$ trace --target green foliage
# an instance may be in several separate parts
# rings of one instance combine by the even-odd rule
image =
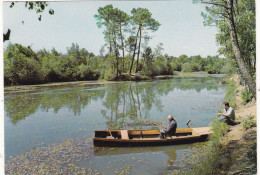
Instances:
[[[144,8],[139,8],[135,9],[135,8],[131,10],[132,17],[131,17],[133,24],[140,26],[144,29],[155,31],[157,31],[160,25],[159,22],[152,18],[152,14],[148,9]]]
[[[245,104],[249,102],[252,98],[253,96],[251,92],[246,88],[242,91],[241,95],[243,102],[243,104]]]
[[[242,121],[243,130],[244,129],[246,129],[244,130],[249,129],[253,127],[257,127],[256,126],[255,116],[251,115],[250,114],[247,118]]]
[[[39,63],[36,59],[35,55],[30,48],[26,48],[21,46],[21,45],[16,44],[7,49],[7,52],[3,55],[5,56],[4,61],[5,66],[4,67],[4,74],[5,84],[30,84],[41,83],[43,80],[43,74],[41,70],[41,67]]]
[[[35,10],[36,13],[39,14],[43,13],[46,9],[48,5],[48,2],[44,1],[33,2],[31,1],[26,1],[25,4],[25,8],[27,8],[29,10]],[[53,15],[54,14],[54,10],[53,9],[49,9],[49,11],[48,11],[50,15]],[[10,6],[8,7],[12,8],[16,5],[14,4],[18,2],[11,2]],[[41,21],[42,17],[42,15],[39,15],[38,20]]]
[[[212,128],[213,134],[210,135],[210,141],[215,145],[219,145],[222,138],[225,133],[227,133],[228,129],[228,126],[226,122],[220,122],[220,121],[216,119],[217,120],[213,120],[210,124],[211,128]]]
[[[234,13],[234,20],[236,31],[239,47],[243,56],[244,61],[250,69],[253,75],[255,71],[256,61],[256,39],[255,34],[256,36],[255,11],[255,1],[249,0],[245,0],[243,1],[233,1]],[[221,46],[218,50],[220,54],[225,56],[226,58],[233,59],[234,57],[234,53],[232,48],[232,44],[230,36],[228,24],[228,20],[222,17],[227,16],[227,15],[221,6],[215,5],[208,5],[206,8],[207,13],[201,13],[204,18],[204,25],[216,25],[219,31],[216,35],[216,39],[217,43]],[[223,3],[224,4],[226,3],[222,0],[220,0],[219,4]]]
[[[229,102],[230,106],[234,107],[235,109],[236,105],[236,95],[238,91],[237,90],[235,82],[232,80],[233,81],[228,81],[226,85],[227,91],[226,90],[225,100]]]
[[[52,48],[50,52],[44,49],[37,52],[34,52],[30,47],[26,47],[19,44],[9,44],[4,53],[4,75],[5,85],[27,84],[44,83],[49,82],[72,81],[97,80],[98,79],[115,80],[116,73],[118,68],[119,72],[119,76],[123,73],[127,73],[131,65],[132,57],[131,55],[126,55],[124,59],[124,67],[123,64],[123,59],[119,56],[118,61],[113,53],[102,56],[96,56],[83,48],[81,49],[78,45],[73,43],[70,47],[67,48],[67,54],[60,54],[55,48]],[[214,73],[224,73],[223,69],[229,72],[234,71],[233,63],[229,60],[216,57],[211,57],[203,58],[199,56],[193,56],[189,57],[184,54],[177,58],[172,56],[164,55],[157,49],[153,51],[150,47],[146,47],[145,51],[140,58],[138,70],[142,77],[149,76],[147,77],[152,77],[160,75],[173,75],[174,70],[182,70],[182,72],[188,72],[209,70],[210,68],[215,67],[213,69],[222,70]],[[137,63],[135,59],[132,67],[136,67]]]
[[[182,66],[182,72],[193,72],[194,71],[194,67],[192,63],[184,63]]]
[[[199,55],[197,56],[193,56],[189,57],[185,55],[182,55],[177,58],[171,58],[171,64],[172,68],[176,71],[188,72],[205,71],[209,73],[210,74],[234,74],[236,69],[235,68],[236,65],[234,60],[220,58],[217,56],[209,56],[205,58],[203,58]]]
[[[36,53],[29,47],[25,47],[19,44],[9,44],[5,51],[4,56],[4,75],[5,85],[28,84],[32,84],[48,82],[66,81],[85,80],[95,80],[99,78],[99,73],[97,70],[98,66],[97,62],[100,58],[95,57],[93,53],[89,53],[84,49],[79,49],[79,46],[76,44],[72,44],[72,48],[68,48],[68,55],[63,55],[59,53],[53,48],[50,53],[45,50],[42,50]]]

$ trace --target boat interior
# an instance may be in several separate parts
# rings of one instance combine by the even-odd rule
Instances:
[[[159,130],[110,130],[104,131],[104,130],[102,131],[95,131],[95,137],[97,138],[116,139],[154,139],[158,138],[159,140]],[[179,128],[181,129],[177,129],[176,132],[173,136],[167,135],[166,137],[168,138],[184,136],[192,136],[193,134],[193,129],[191,128]]]

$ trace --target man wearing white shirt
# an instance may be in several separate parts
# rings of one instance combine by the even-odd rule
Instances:
[[[220,113],[216,115],[221,116],[218,120],[220,121],[224,121],[224,120],[228,123],[226,124],[230,124],[234,123],[235,119],[235,113],[233,108],[229,106],[229,103],[225,101],[223,104],[224,106],[223,113]]]

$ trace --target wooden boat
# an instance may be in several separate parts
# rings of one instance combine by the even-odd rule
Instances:
[[[212,133],[210,127],[202,127],[198,128],[183,128],[177,129],[175,135],[173,136],[168,136],[164,139],[160,139],[159,136],[159,130],[103,130],[95,131],[95,137],[93,138],[94,146],[99,147],[122,147],[145,146],[155,146],[170,145],[190,143],[197,142],[201,142],[207,140],[208,136],[208,135]]]

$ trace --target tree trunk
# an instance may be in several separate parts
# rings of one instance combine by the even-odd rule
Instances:
[[[138,69],[138,65],[140,52],[141,40],[142,35],[141,30],[142,25],[141,24],[139,30],[140,32],[139,45],[138,49],[137,62],[135,73],[137,73]]]
[[[120,35],[121,39],[122,51],[123,58],[122,61],[123,61],[122,64],[122,69],[124,69],[124,43],[122,33],[121,24],[120,27]]]
[[[253,78],[249,72],[249,70],[247,66],[243,60],[241,52],[239,48],[238,40],[237,38],[237,34],[235,28],[233,13],[233,0],[228,0],[227,4],[228,8],[227,10],[228,12],[228,20],[227,20],[229,28],[230,38],[231,36],[232,47],[233,51],[239,67],[243,77],[247,84],[254,97],[256,98],[256,85],[253,79]]]
[[[135,46],[134,50],[131,64],[129,72],[130,75],[131,73],[134,61],[136,48],[137,44],[137,39],[139,32],[139,31],[138,29],[136,37]]]
[[[133,101],[134,111],[135,109],[134,113],[135,111],[135,117],[139,117],[137,115],[137,111],[134,97],[133,92],[130,84],[129,88],[130,86],[130,91]]]
[[[114,44],[114,49],[116,58],[116,62],[117,66],[116,64],[117,68],[117,75],[116,73],[117,79],[119,74],[118,63],[119,65],[118,61],[119,57],[118,59],[118,50],[116,46],[116,35],[114,31],[114,40],[113,38]]]
[[[111,34],[109,32],[109,53],[112,53],[112,47]]]

